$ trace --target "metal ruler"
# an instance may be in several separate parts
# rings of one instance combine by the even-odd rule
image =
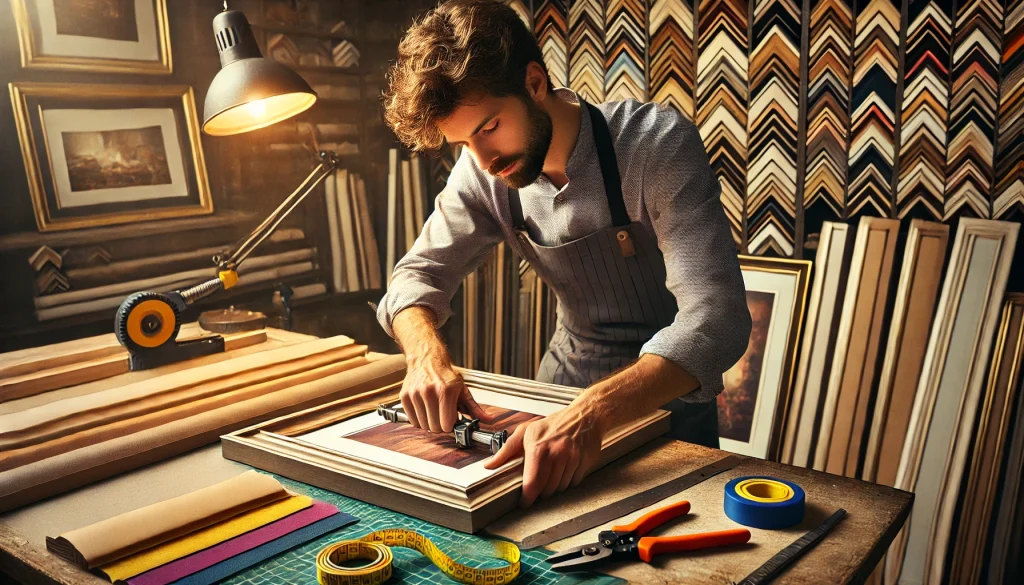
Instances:
[[[824,537],[846,514],[846,510],[841,508],[820,525],[804,535],[775,555],[760,567],[741,581],[736,585],[762,585],[771,581],[801,556],[820,542]]]
[[[601,525],[658,502],[700,483],[709,478],[733,468],[746,458],[731,455],[652,488],[558,524],[524,538],[520,544],[520,548],[527,549],[543,546]]]

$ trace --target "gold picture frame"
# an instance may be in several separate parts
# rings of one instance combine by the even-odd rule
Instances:
[[[160,219],[211,214],[213,210],[193,90],[188,86],[74,84],[14,82],[9,85],[15,121],[39,232],[67,230]],[[69,136],[81,135],[95,143],[113,140],[118,132],[143,134],[150,142],[133,148],[136,158],[123,158],[124,146],[108,149],[117,160],[117,170],[108,174],[99,162],[78,155],[78,150],[69,147]],[[150,169],[148,182],[131,181],[139,166]],[[80,171],[79,161],[84,158],[92,165],[85,171]]]
[[[172,73],[173,67],[166,0],[152,0],[152,10],[150,14],[148,2],[143,4],[144,14],[135,12],[135,4],[129,5],[137,27],[141,25],[145,35],[137,35],[134,42],[111,35],[106,38],[85,35],[61,34],[59,9],[53,5],[53,23],[48,23],[44,32],[39,12],[31,0],[10,0],[18,35],[22,67],[36,69],[165,75]],[[123,58],[134,49],[143,54],[155,51],[155,58]],[[55,52],[47,53],[42,46],[51,41],[55,46]],[[84,22],[79,18],[66,18],[65,21],[76,23]],[[150,20],[153,28],[150,39],[150,23],[141,23],[139,19]],[[38,0],[52,4],[56,0]],[[95,54],[89,55],[90,48]]]
[[[784,259],[756,256],[738,255],[752,322],[751,337],[743,357],[723,375],[725,388],[718,398],[719,416],[719,440],[723,450],[778,462],[781,454],[784,425],[787,417],[796,370],[797,350],[804,323],[812,262],[808,260]]]

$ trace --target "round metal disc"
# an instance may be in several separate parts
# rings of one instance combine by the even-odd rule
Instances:
[[[199,318],[199,324],[201,328],[207,331],[224,334],[256,330],[264,328],[268,318],[264,313],[245,310],[238,310],[233,307],[225,310],[204,311]]]

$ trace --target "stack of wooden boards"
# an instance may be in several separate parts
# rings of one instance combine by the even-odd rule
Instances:
[[[360,176],[345,169],[341,169],[325,179],[325,199],[330,241],[332,285],[335,292],[350,292],[362,290],[377,290],[382,288],[381,266],[379,253],[364,181]]]
[[[296,409],[309,407],[404,378],[404,359],[400,356],[367,358],[367,348],[344,336],[322,339],[271,329],[227,336],[227,352],[139,372],[128,372],[126,352],[108,335],[0,355],[0,510],[10,509],[216,441],[220,435]],[[196,326],[185,326],[179,340],[201,333]]]
[[[87,255],[75,254],[55,265],[63,267],[63,286],[39,289],[34,301],[38,321],[49,321],[76,315],[108,312],[118,307],[128,294],[142,290],[166,292],[186,287],[214,276],[216,271],[211,258],[229,248],[231,241],[220,245],[206,246],[191,252],[137,256],[132,256],[133,250],[124,248],[125,254],[112,256],[100,247],[94,247],[101,253]],[[237,290],[284,281],[293,284],[305,283],[317,270],[317,249],[306,246],[302,230],[286,229],[272,235],[261,249],[260,255],[249,258],[239,269],[240,279]],[[52,264],[63,257],[45,246],[33,253],[32,259],[45,258]]]
[[[356,522],[356,518],[339,512],[336,506],[287,491],[271,476],[249,471],[215,485],[151,505],[52,537],[47,537],[47,550],[75,565],[106,577],[113,583],[132,585],[209,585],[286,550],[314,539],[328,532]]]
[[[464,532],[476,532],[517,506],[522,485],[523,459],[515,459],[494,470],[484,469],[484,460],[491,452],[484,450],[473,463],[462,465],[431,460],[428,451],[443,456],[466,453],[455,446],[454,439],[386,421],[375,413],[376,405],[397,403],[401,380],[394,383],[240,430],[222,438],[223,454],[228,458]],[[460,368],[467,387],[484,408],[496,407],[530,415],[546,415],[565,407],[578,395],[580,389],[528,381]],[[668,431],[668,413],[661,410],[612,430],[603,438],[600,467]],[[357,433],[376,429],[389,435],[375,447],[360,442]]]

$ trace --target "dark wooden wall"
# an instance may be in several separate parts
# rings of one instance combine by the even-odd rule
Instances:
[[[142,224],[41,234],[37,232],[10,99],[0,100],[0,178],[0,351],[110,332],[112,314],[86,315],[40,323],[35,320],[33,302],[33,274],[26,259],[43,244],[60,252],[100,245],[116,259],[188,251],[242,237],[285,198],[317,164],[309,153],[291,155],[272,153],[266,148],[270,129],[232,137],[201,136],[215,211],[213,216],[159,222]],[[359,141],[364,152],[350,162],[364,177],[379,244],[383,252],[386,223],[387,149],[395,145],[393,136],[382,123],[378,99],[386,65],[394,56],[401,31],[423,3],[401,2],[320,1],[319,12],[345,19],[353,29],[360,49],[364,100],[352,109],[317,115],[316,122],[359,121],[365,126]],[[5,87],[12,82],[191,85],[201,118],[207,86],[220,68],[211,23],[222,4],[206,0],[173,0],[168,3],[173,69],[172,75],[145,75],[50,71],[21,68],[17,32],[9,4],[0,8],[0,79]],[[378,301],[382,290],[332,295],[296,303],[292,325],[298,330],[319,335],[347,334],[379,351],[394,351],[398,348],[382,331],[366,301]],[[317,246],[320,271],[318,281],[329,284],[329,243],[321,193],[313,193],[283,226],[303,228],[307,246]],[[200,308],[204,309],[233,305],[273,312],[270,285],[259,290],[213,297]],[[230,1],[230,8],[244,10],[252,22],[260,21],[262,4],[259,0]]]

